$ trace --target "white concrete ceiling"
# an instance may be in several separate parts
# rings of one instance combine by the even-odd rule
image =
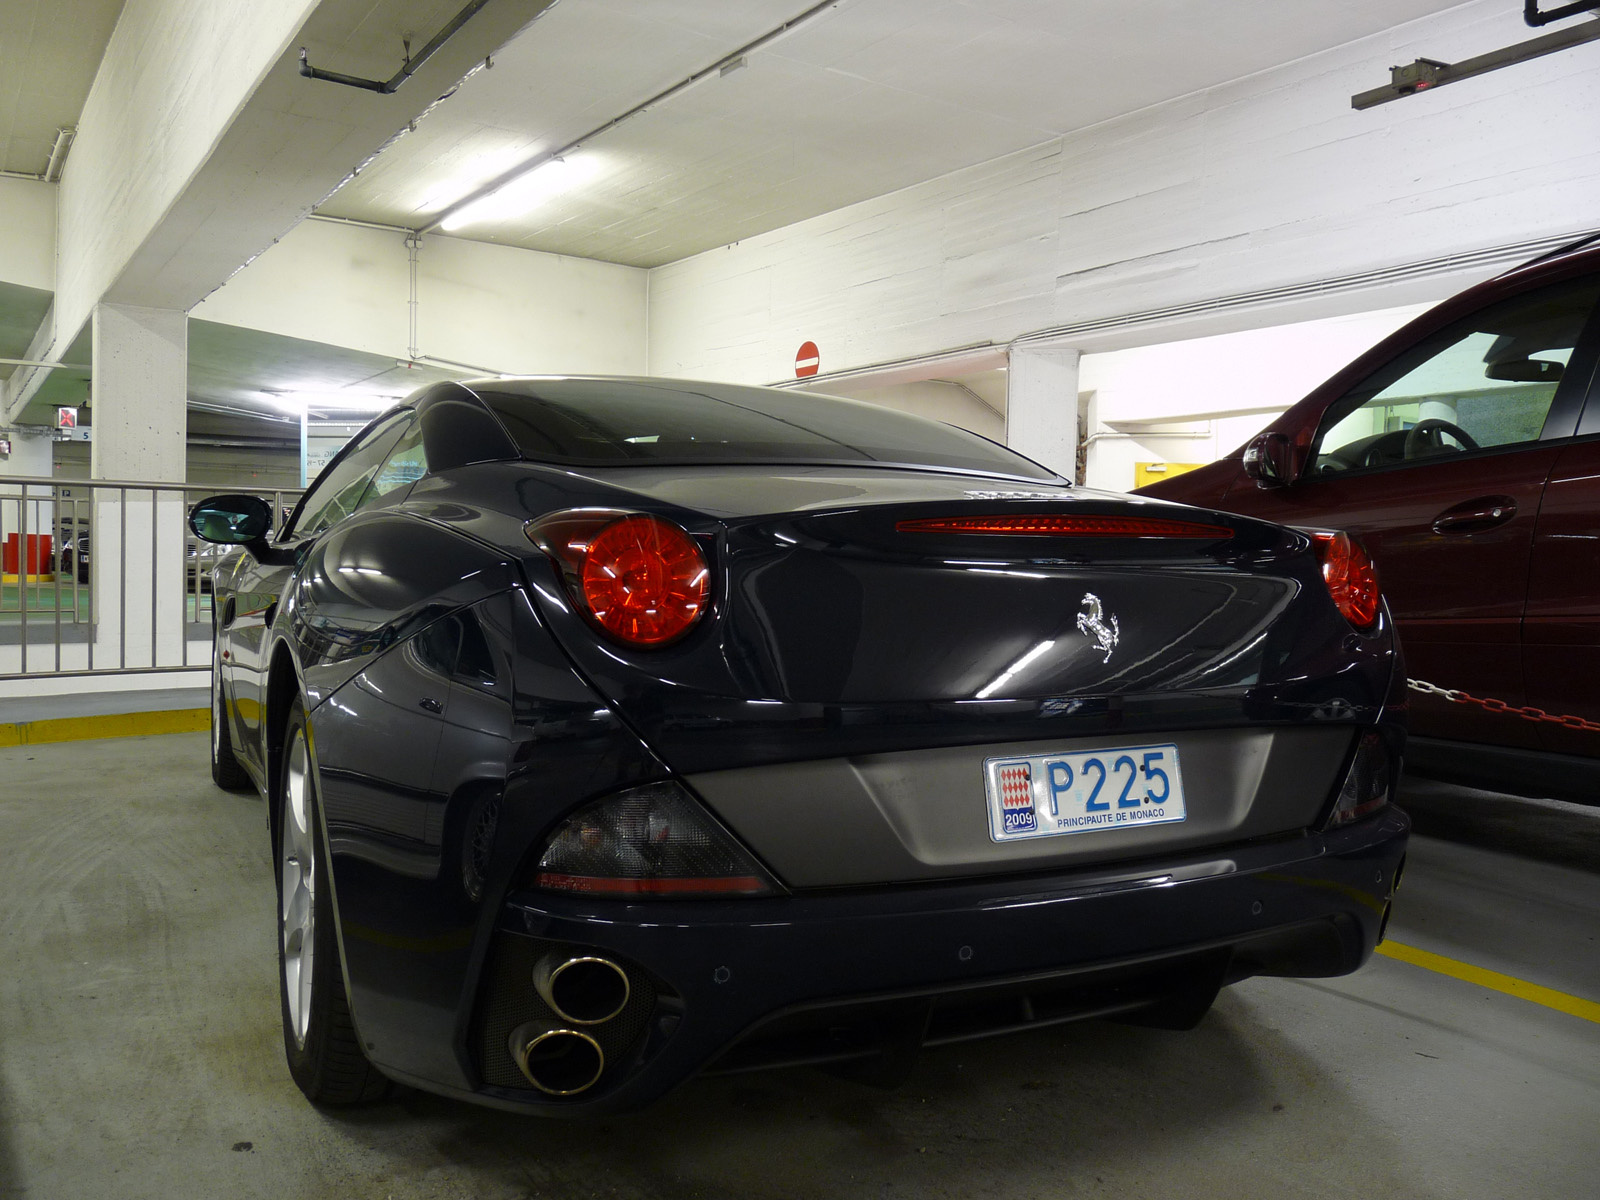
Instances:
[[[1342,0],[1336,4],[1286,3],[1282,0],[844,0],[748,58],[746,68],[712,77],[618,127],[571,156],[569,166],[581,182],[528,212],[464,227],[458,235],[640,266],[659,265],[988,160],[1140,108],[1241,77],[1455,6],[1458,0]],[[493,70],[480,72],[321,208],[327,214],[410,227],[423,226],[439,209],[516,164],[568,143],[805,11],[805,0],[562,0],[496,56]]]
[[[463,227],[455,235],[640,266],[669,262],[1006,154],[1142,107],[1241,77],[1453,6],[1458,0],[1342,0],[1337,4],[1285,3],[1281,0],[843,0],[748,57],[745,67],[712,77],[596,139],[569,158],[582,182],[527,212]],[[323,206],[323,214],[416,228],[482,182],[589,132],[809,9],[804,0],[562,0]],[[75,124],[124,0],[0,0],[0,170],[43,173],[57,127]],[[346,387],[398,394],[427,380],[373,356],[195,321],[191,331],[191,394],[201,404],[263,410],[262,388]],[[0,354],[19,355],[49,296],[17,289],[0,296]],[[37,398],[30,419],[82,391],[81,378],[61,371]],[[86,343],[64,357],[84,362]]]
[[[0,170],[38,175],[44,174],[58,127],[75,126],[124,0],[0,0]]]
[[[48,312],[51,300],[51,292],[14,284],[0,283],[0,358],[17,358],[26,356],[31,339]],[[8,378],[14,368],[0,363],[0,379]]]
[[[272,393],[309,408],[314,416],[337,415],[345,409],[317,403],[316,398],[340,398],[375,411],[427,384],[464,377],[468,372],[405,362],[369,353],[207,321],[189,321],[189,394],[192,402],[242,413],[259,412],[282,414],[267,398]],[[356,418],[365,422],[370,411]]]
[[[201,411],[282,421],[287,411],[304,405],[314,417],[336,417],[347,412],[373,412],[427,384],[464,377],[472,372],[425,364],[408,364],[391,357],[209,321],[191,320],[188,327],[188,393],[191,406]],[[23,424],[50,424],[58,405],[83,405],[85,392],[84,372],[76,369],[53,371],[22,415]],[[91,360],[88,336],[70,348],[62,361],[83,365]],[[0,334],[7,306],[28,303],[29,296],[12,294],[0,284]],[[288,408],[273,402],[276,395]]]

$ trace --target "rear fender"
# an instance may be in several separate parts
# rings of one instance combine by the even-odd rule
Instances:
[[[309,711],[313,711],[330,695],[385,650],[404,641],[442,615],[508,589],[517,579],[514,565],[501,551],[395,508],[355,516],[316,542],[286,587],[275,629],[291,646]]]

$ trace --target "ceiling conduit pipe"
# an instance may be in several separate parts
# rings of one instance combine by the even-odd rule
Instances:
[[[0,366],[7,366],[37,368],[48,370],[62,369],[87,371],[91,370],[90,365],[50,361],[0,357]]]
[[[77,130],[76,126],[65,126],[58,128],[45,171],[40,173],[6,170],[0,170],[0,178],[10,178],[38,182],[58,182],[67,152],[76,135]]]
[[[1524,19],[1527,26],[1540,27],[1561,19],[1584,12],[1600,9],[1600,0],[1579,0],[1551,10],[1541,12],[1538,5],[1538,0],[1525,0]]]
[[[471,0],[468,4],[448,23],[413,58],[409,51],[409,41],[405,42],[406,55],[400,70],[387,81],[371,80],[312,67],[308,62],[307,49],[302,47],[299,54],[300,74],[305,77],[384,94],[393,94],[439,49],[476,14],[488,4],[491,0]]]
[[[75,138],[77,131],[77,126],[65,126],[58,128],[44,176],[45,182],[55,183],[60,180],[67,154]]]

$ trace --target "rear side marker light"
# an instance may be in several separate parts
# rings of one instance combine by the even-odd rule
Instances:
[[[588,622],[617,641],[636,648],[660,648],[681,639],[698,623],[709,606],[711,590],[709,565],[697,542],[682,527],[652,515],[604,510],[571,510],[531,522],[525,529],[530,540],[554,559],[561,570],[568,593]]]
[[[1333,829],[1368,816],[1389,804],[1392,774],[1390,758],[1380,735],[1370,729],[1362,734],[1351,763],[1325,827]]]
[[[749,896],[774,894],[779,888],[751,855],[678,783],[667,781],[632,788],[587,804],[559,825],[546,843],[530,882],[540,889],[618,898]]]
[[[1314,549],[1320,562],[1322,575],[1335,605],[1350,624],[1360,630],[1370,629],[1377,621],[1381,604],[1379,584],[1372,560],[1360,543],[1342,532],[1310,531]]]
[[[897,532],[1033,536],[1194,539],[1214,540],[1231,538],[1234,532],[1226,526],[1157,518],[1078,515],[995,515],[917,519],[897,522]]]

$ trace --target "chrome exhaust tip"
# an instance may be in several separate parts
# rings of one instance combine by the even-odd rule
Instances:
[[[514,1029],[509,1038],[509,1050],[525,1078],[536,1088],[552,1096],[569,1096],[585,1091],[597,1082],[604,1068],[604,1053],[594,1038],[583,1032],[531,1022]]]
[[[616,963],[604,957],[553,953],[542,957],[533,968],[532,981],[540,997],[564,1021],[579,1025],[596,1025],[616,1017],[627,1004],[631,990],[627,973]]]

